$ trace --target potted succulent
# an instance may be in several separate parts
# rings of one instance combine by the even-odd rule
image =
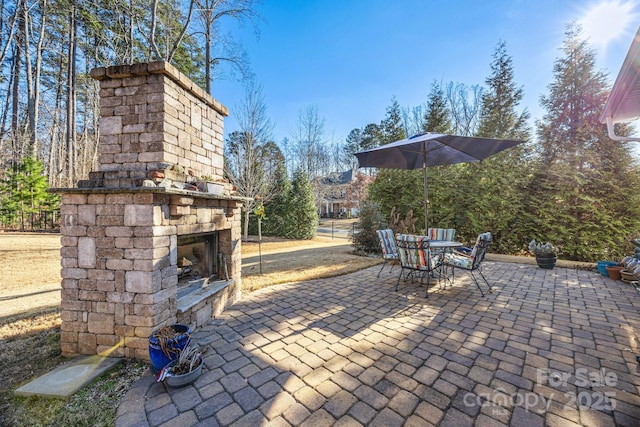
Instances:
[[[557,259],[558,248],[554,245],[549,242],[544,243],[538,242],[534,239],[529,243],[529,250],[534,254],[537,263],[540,268],[548,269],[552,269],[555,267]]]
[[[181,387],[191,383],[199,377],[202,371],[203,360],[202,357],[202,352],[197,344],[190,344],[181,350],[178,358],[172,361],[166,366],[160,370],[156,377],[156,382],[166,381],[169,386],[176,387]]]

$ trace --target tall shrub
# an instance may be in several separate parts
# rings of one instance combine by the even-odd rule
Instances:
[[[266,218],[262,222],[262,230],[264,235],[277,236],[287,236],[290,221],[289,218],[292,212],[292,196],[291,183],[288,178],[284,165],[280,165],[277,170],[275,175],[276,187],[280,190],[272,199],[265,203]]]
[[[367,199],[361,203],[359,219],[354,225],[354,233],[352,237],[352,241],[356,252],[363,253],[380,253],[381,249],[376,230],[383,229],[388,227],[387,222],[379,209],[378,205],[374,202]]]
[[[286,237],[297,239],[310,239],[314,237],[319,223],[318,213],[316,207],[311,184],[307,175],[303,172],[299,170],[294,173],[292,184],[292,194],[290,206],[290,213],[288,223],[289,224]]]
[[[595,52],[585,40],[578,25],[572,24],[567,27],[566,36],[562,49],[563,55],[554,63],[554,80],[548,87],[548,93],[541,98],[541,103],[546,112],[542,120],[537,123],[537,133],[540,144],[540,165],[531,185],[530,204],[537,239],[552,241],[561,248],[563,258],[593,261],[600,258],[616,258],[632,249],[629,239],[640,234],[640,203],[638,192],[628,190],[639,186],[638,170],[626,145],[608,138],[605,125],[600,123],[599,118],[609,94],[608,82],[605,73],[595,69]],[[619,129],[621,135],[626,129]]]

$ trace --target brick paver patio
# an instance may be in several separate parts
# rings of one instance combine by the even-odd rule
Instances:
[[[362,426],[579,426],[640,426],[640,366],[635,358],[640,354],[637,336],[640,325],[640,293],[625,283],[600,276],[597,272],[559,268],[544,270],[531,265],[485,262],[484,273],[496,291],[483,298],[467,275],[459,275],[454,286],[435,287],[426,300],[423,289],[407,281],[394,293],[398,270],[376,277],[379,267],[340,277],[271,287],[248,295],[221,316],[193,335],[195,341],[208,348],[202,376],[190,386],[175,389],[156,383],[150,373],[141,378],[126,395],[118,410],[117,426]]]

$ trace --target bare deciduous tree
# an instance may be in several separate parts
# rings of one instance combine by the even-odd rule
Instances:
[[[243,49],[227,34],[223,34],[220,27],[220,22],[225,18],[231,18],[241,22],[254,20],[257,16],[255,11],[258,1],[254,0],[194,0],[197,5],[197,13],[204,31],[205,41],[205,73],[206,91],[211,94],[212,71],[222,62],[229,62],[245,78],[250,77],[248,65]]]
[[[466,136],[475,135],[478,128],[480,117],[480,110],[482,99],[483,88],[479,85],[474,85],[468,86],[461,83],[454,84],[452,81],[447,87],[446,91],[446,95],[452,123],[452,132],[456,134]]]
[[[320,117],[317,106],[311,106],[307,107],[299,113],[297,126],[292,136],[294,147],[294,152],[296,169],[300,169],[312,182],[316,178],[323,175],[328,174],[327,167],[330,159],[326,151],[325,130],[325,122],[324,118]]]
[[[243,204],[244,214],[244,239],[248,239],[248,227],[250,214],[259,202],[268,201],[275,193],[274,185],[275,181],[264,166],[269,163],[267,157],[274,147],[270,143],[272,128],[272,124],[267,114],[267,108],[261,87],[251,83],[247,88],[243,102],[236,109],[235,116],[240,130],[231,134],[228,138],[225,147],[225,171],[231,182],[236,186],[238,194],[251,199]]]

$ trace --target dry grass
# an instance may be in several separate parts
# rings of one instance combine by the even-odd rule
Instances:
[[[333,239],[318,237],[308,241],[294,241],[282,239],[270,239],[261,243],[262,265],[260,265],[259,244],[255,242],[247,242],[242,244],[242,252],[243,266],[242,270],[243,292],[249,292],[270,285],[337,276],[360,270],[372,266],[381,262],[379,258],[372,258],[355,255],[349,241],[345,239]]]
[[[105,375],[79,392],[66,402],[40,398],[17,398],[11,392],[21,385],[51,370],[66,360],[60,356],[60,316],[58,308],[60,300],[60,236],[53,234],[0,233],[0,339],[0,369],[4,379],[0,384],[0,425],[30,426],[41,425],[113,425],[116,410],[120,400],[133,381],[139,377],[147,367],[143,364],[130,362]],[[340,275],[377,264],[380,259],[355,256],[347,239],[318,238],[308,241],[301,241],[267,238],[260,245],[254,241],[243,243],[243,288],[246,292],[273,284]],[[260,274],[260,251],[262,255],[262,274]]]
[[[60,234],[36,234],[0,233],[0,280],[2,292],[16,290],[22,291],[25,286],[37,284],[60,283]]]

